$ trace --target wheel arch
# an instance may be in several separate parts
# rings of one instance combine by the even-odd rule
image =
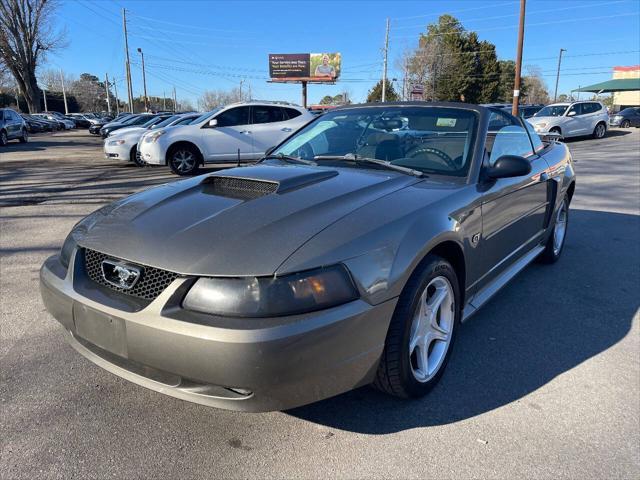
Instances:
[[[450,238],[444,238],[436,241],[429,245],[421,255],[410,273],[407,277],[402,287],[403,290],[413,277],[419,274],[429,260],[430,255],[435,255],[440,257],[450,263],[456,273],[461,300],[461,307],[464,306],[465,298],[467,269],[466,260],[463,248],[458,241]]]
[[[200,148],[193,142],[185,140],[180,140],[173,143],[167,148],[165,156],[165,164],[169,166],[169,160],[170,156],[175,150],[181,146],[188,146],[194,148],[196,152],[199,157],[200,164],[204,164],[204,157]]]
[[[569,204],[570,204],[575,191],[575,181],[572,181],[570,185],[568,186],[567,191],[567,195],[569,199]]]

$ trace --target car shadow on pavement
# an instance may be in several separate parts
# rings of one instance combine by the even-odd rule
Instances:
[[[606,133],[604,138],[617,137],[621,137],[633,133],[628,129],[608,129]],[[563,139],[562,142],[569,144],[576,142],[583,141],[590,138],[590,134],[586,136],[582,136],[566,138]]]
[[[515,402],[521,402],[524,408],[542,410],[540,399],[527,396],[560,375],[608,349],[626,336],[640,304],[637,295],[640,277],[637,266],[640,262],[640,246],[637,241],[640,228],[640,216],[584,210],[571,210],[571,224],[562,258],[555,265],[532,264],[460,329],[448,367],[439,384],[424,398],[417,400],[400,400],[366,387],[320,402],[287,411],[292,416],[338,429],[369,434],[385,434],[418,427],[441,425],[468,419]]]

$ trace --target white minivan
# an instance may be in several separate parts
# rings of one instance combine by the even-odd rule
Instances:
[[[168,165],[175,174],[182,175],[194,175],[203,163],[224,163],[251,160],[261,158],[270,147],[276,145],[315,117],[302,107],[290,103],[278,102],[250,101],[232,104],[207,112],[189,124],[169,129],[148,133],[141,141],[138,147],[142,161],[151,165]]]

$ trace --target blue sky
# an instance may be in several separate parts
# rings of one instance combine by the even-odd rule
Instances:
[[[391,17],[389,77],[401,78],[397,62],[403,51],[416,46],[418,35],[441,14],[450,13],[457,17],[467,29],[477,31],[480,38],[495,43],[500,59],[515,59],[519,0],[329,1],[234,1],[66,0],[59,11],[58,22],[67,29],[68,46],[48,59],[48,67],[59,67],[76,76],[84,72],[116,78],[120,98],[126,97],[121,9],[127,9],[134,96],[142,94],[142,77],[137,50],[140,46],[146,55],[148,95],[161,96],[175,85],[178,97],[196,101],[204,90],[233,88],[243,81],[245,89],[250,87],[254,98],[287,100],[300,103],[300,85],[268,84],[268,53],[342,52],[342,79],[335,85],[309,85],[309,102],[314,103],[325,95],[335,95],[346,90],[354,101],[363,101],[368,90],[381,77],[385,19]],[[610,79],[613,65],[640,65],[640,0],[528,0],[523,67],[534,65],[540,67],[551,93],[554,87],[558,50],[565,47],[559,92]]]

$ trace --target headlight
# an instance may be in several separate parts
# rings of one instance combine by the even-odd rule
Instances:
[[[146,134],[145,134],[144,138],[144,142],[147,143],[155,143],[158,139],[161,136],[165,134],[165,130],[158,130],[158,131]]]
[[[71,256],[77,244],[73,235],[72,231],[67,237],[61,249],[59,256],[61,262],[65,268],[69,267]]]
[[[108,145],[111,146],[116,146],[121,145],[125,143],[125,141],[124,139],[121,139],[117,140],[113,140],[108,142]]]
[[[537,128],[545,128],[547,125],[547,123],[538,123],[534,126]]]
[[[323,309],[349,302],[358,298],[358,292],[346,268],[342,264],[329,267],[277,277],[209,278],[200,278],[189,291],[183,301],[183,307],[188,310],[211,314],[235,317],[265,317],[298,314]]]

